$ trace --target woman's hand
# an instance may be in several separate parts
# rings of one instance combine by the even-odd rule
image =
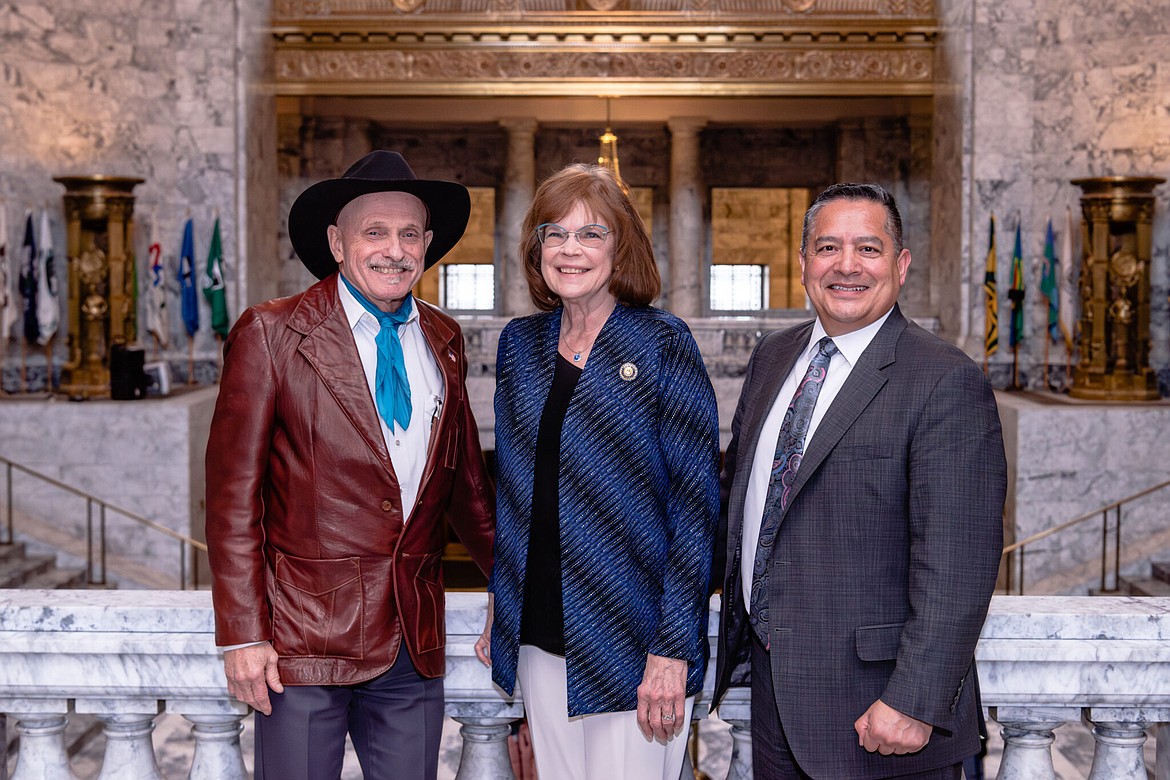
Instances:
[[[656,739],[665,742],[682,731],[684,727],[687,663],[683,660],[648,654],[643,680],[638,689],[637,719],[640,730],[647,739]]]
[[[491,632],[494,616],[494,594],[489,592],[488,597],[487,613],[484,628],[480,638],[475,643],[475,652],[480,661],[486,666],[490,667],[492,663],[491,658]]]

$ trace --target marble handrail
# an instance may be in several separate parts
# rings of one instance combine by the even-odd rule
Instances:
[[[0,711],[16,722],[22,743],[13,780],[67,780],[74,777],[65,754],[63,734],[69,713],[93,713],[104,722],[107,740],[101,778],[161,778],[150,739],[154,718],[161,712],[180,714],[192,723],[196,747],[190,777],[196,780],[233,780],[247,777],[238,739],[247,708],[228,697],[220,658],[214,646],[211,601],[207,591],[162,591],[0,590]],[[1170,723],[1170,599],[1125,597],[995,597],[977,652],[983,701],[1005,730],[1000,779],[1056,780],[1050,750],[1055,726],[1085,718],[1093,722],[1096,747],[1091,780],[1146,780],[1141,748],[1146,725]],[[510,776],[506,740],[513,722],[524,715],[522,705],[491,685],[488,671],[475,659],[473,645],[483,626],[485,599],[482,593],[449,593],[447,610],[448,672],[445,681],[447,714],[462,724],[463,747],[458,779]],[[732,725],[732,758],[728,778],[751,778],[748,695],[745,689],[734,689],[719,714]],[[1170,765],[1164,760],[1170,737],[1162,727],[1156,778],[1170,780]],[[714,675],[710,674],[695,715],[703,717]],[[711,639],[717,632],[718,599],[712,599]]]

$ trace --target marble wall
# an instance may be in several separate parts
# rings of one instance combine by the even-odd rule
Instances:
[[[1170,177],[1170,7],[1165,3],[1118,2],[1106,4],[1084,0],[939,0],[938,9],[944,24],[936,93],[933,240],[935,259],[949,259],[948,281],[935,290],[944,332],[981,358],[984,321],[981,287],[988,241],[988,214],[996,212],[1001,316],[1000,353],[992,359],[1000,385],[1012,355],[1006,347],[1006,291],[1010,285],[1011,237],[1018,219],[1021,225],[1028,286],[1026,340],[1020,352],[1026,380],[1038,386],[1047,305],[1038,292],[1046,221],[1052,217],[1058,231],[1067,205],[1078,218],[1080,190],[1069,182],[1074,178],[1110,175]],[[1164,395],[1170,358],[1170,309],[1167,302],[1170,247],[1170,183],[1157,188],[1152,275],[1151,364],[1161,372]]]
[[[36,399],[8,400],[0,404],[0,454],[18,464],[187,537],[204,542],[205,500],[204,457],[217,388],[204,387],[165,398],[133,402],[98,400],[77,403],[58,398],[47,401]],[[88,511],[86,499],[22,472],[13,471],[10,497],[5,482],[0,484],[0,500],[15,509],[15,537],[37,551],[57,553],[60,566],[84,567],[87,559],[87,511],[96,531],[100,522],[100,507],[96,504]],[[180,546],[175,538],[147,528],[112,509],[106,512],[107,580],[137,587],[172,588],[178,585]],[[199,555],[201,582],[207,584],[205,556]]]
[[[176,269],[183,221],[188,215],[194,219],[197,269],[205,265],[215,215],[219,215],[225,251],[229,314],[238,314],[242,303],[274,296],[276,199],[275,194],[275,113],[267,30],[270,3],[245,0],[205,3],[194,0],[14,0],[5,4],[0,19],[0,202],[8,217],[10,248],[19,244],[25,209],[47,206],[52,216],[58,279],[65,280],[63,189],[51,179],[62,174],[103,174],[137,176],[147,180],[137,187],[135,253],[145,259],[149,234],[155,225],[168,262],[171,356],[184,377],[188,346],[180,315]],[[217,346],[208,323],[208,308],[200,295],[202,328],[195,339],[196,358],[213,361]],[[62,294],[62,328],[54,341],[56,361],[65,359],[65,298]],[[0,344],[0,355],[9,368],[17,361],[18,343]],[[5,390],[13,391],[11,370],[6,373]]]

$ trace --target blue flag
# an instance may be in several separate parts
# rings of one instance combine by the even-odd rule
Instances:
[[[181,314],[188,336],[193,336],[199,329],[199,309],[198,294],[195,283],[193,227],[192,220],[188,219],[185,223],[178,272],[181,294]]]

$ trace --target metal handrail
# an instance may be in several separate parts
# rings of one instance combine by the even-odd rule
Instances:
[[[1128,496],[1004,547],[1001,558],[1005,560],[1006,592],[1011,594],[1013,587],[1013,572],[1018,568],[1018,595],[1024,595],[1024,574],[1025,546],[1048,537],[1100,515],[1102,521],[1101,592],[1116,592],[1119,588],[1122,513],[1121,509],[1124,505],[1170,486],[1170,479]],[[1113,588],[1107,588],[1109,540],[1109,512],[1114,512],[1113,569]],[[1018,557],[1018,566],[1014,564]]]
[[[182,534],[140,515],[4,457],[0,455],[0,463],[4,464],[6,475],[6,537],[0,540],[0,544],[11,544],[15,541],[14,530],[13,471],[18,471],[86,500],[86,512],[87,584],[97,586],[106,586],[106,518],[108,509],[147,528],[170,537],[179,542],[179,580],[181,589],[187,589],[188,550],[207,552],[207,544]],[[193,565],[192,570],[192,588],[199,589],[199,566]],[[99,508],[98,527],[95,551],[95,540],[93,510],[95,505]]]

